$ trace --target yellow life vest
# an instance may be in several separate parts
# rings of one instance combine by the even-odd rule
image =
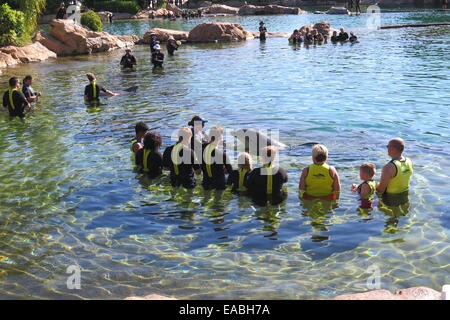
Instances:
[[[10,107],[14,110],[15,110],[15,106],[13,100],[13,95],[14,91],[17,91],[17,89],[9,89],[9,97]]]
[[[370,190],[370,193],[363,197],[361,198],[365,199],[369,199],[372,198],[375,193],[376,188],[376,184],[375,181],[371,180],[367,180],[365,181],[359,185],[359,192],[361,192],[361,188],[364,183],[365,183],[369,186]]]
[[[143,152],[143,171],[145,172],[149,172],[148,165],[148,158],[151,152],[151,150],[149,149],[144,149]]]
[[[182,143],[178,143],[174,145],[174,146],[171,153],[171,158],[174,168],[175,175],[179,175],[179,169],[178,165],[179,159],[179,155],[180,151],[183,147]]]
[[[308,169],[308,173],[306,179],[306,192],[308,195],[318,197],[327,196],[333,193],[333,185],[334,181],[330,174],[330,166],[325,163],[321,165],[311,164]]]
[[[96,82],[94,81],[91,82],[92,88],[93,99],[96,99],[97,97]]]
[[[263,166],[264,169],[265,167],[267,179],[266,188],[266,194],[270,195],[272,194],[273,184],[273,168],[271,164],[267,164]]]
[[[244,168],[240,168],[242,169],[238,169],[238,184],[237,191],[243,192],[247,191],[247,189],[244,184],[244,180],[246,175],[249,170]]]
[[[413,166],[411,161],[409,158],[405,158],[405,161],[391,160],[392,163],[396,166],[397,172],[394,178],[390,179],[386,189],[386,193],[393,194],[397,194],[407,192],[409,188],[410,179],[413,173]]]
[[[212,178],[212,152],[216,150],[217,146],[214,146],[216,145],[209,143],[205,148],[205,152],[204,150],[205,156],[205,163],[208,177],[211,178]]]

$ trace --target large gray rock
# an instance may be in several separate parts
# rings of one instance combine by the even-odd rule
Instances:
[[[254,38],[252,33],[243,29],[243,28],[240,24],[232,23],[224,23],[208,22],[200,24],[195,27],[189,32],[188,41],[191,42],[233,42],[240,41],[249,40]]]
[[[330,9],[325,12],[328,14],[341,14],[348,15],[349,13],[349,11],[344,7],[331,7]]]
[[[227,6],[225,5],[216,4],[209,7],[203,8],[202,7],[202,12],[206,14],[237,14],[239,11],[239,9],[234,7]]]

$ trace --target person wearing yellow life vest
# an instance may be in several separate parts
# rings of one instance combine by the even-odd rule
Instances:
[[[387,146],[388,155],[391,157],[391,161],[383,167],[379,184],[377,186],[377,191],[379,194],[394,195],[408,194],[410,180],[413,173],[413,165],[410,159],[403,156],[403,153],[405,146],[403,139],[399,138],[395,138],[390,140]]]
[[[253,160],[250,154],[245,152],[241,152],[238,156],[238,166],[237,170],[234,170],[229,174],[227,184],[232,185],[232,193],[244,193],[248,190],[245,184],[249,174],[252,170]]]
[[[245,184],[252,199],[252,201],[258,205],[264,206],[268,202],[273,205],[281,203],[287,196],[287,192],[282,186],[289,180],[285,170],[282,168],[277,166],[275,162],[278,152],[275,146],[268,146],[261,149],[261,158],[263,165],[262,167],[253,169],[248,176],[245,182]]]
[[[340,180],[339,176],[335,168],[327,164],[326,162],[328,158],[328,150],[324,145],[318,144],[312,148],[312,156],[313,164],[303,169],[300,179],[299,186],[302,198],[306,200],[322,199],[323,200],[333,200],[337,198],[341,189]]]
[[[24,112],[26,107],[31,108],[29,103],[25,96],[20,89],[20,82],[17,77],[9,78],[9,86],[10,86],[9,90],[4,93],[3,100],[3,107],[7,108],[9,112],[10,117],[18,116],[20,118],[24,118],[25,116]]]
[[[172,187],[182,186],[188,189],[191,189],[195,187],[196,183],[194,176],[194,172],[197,174],[201,174],[201,169],[196,159],[194,151],[190,148],[190,144],[192,136],[192,132],[189,128],[185,127],[179,130],[178,135],[178,142],[174,145],[166,148],[163,155],[163,165],[165,170],[170,170],[170,179]]]
[[[139,150],[143,148],[143,140],[149,129],[147,125],[143,122],[137,122],[135,126],[135,136],[131,141],[130,151],[131,150],[133,156],[135,156]]]
[[[233,170],[230,160],[225,150],[219,148],[219,146],[223,145],[223,137],[224,129],[218,126],[213,126],[210,130],[208,135],[210,140],[209,143],[204,145],[203,150],[203,154],[201,166],[203,173],[202,187],[206,190],[214,189],[218,190],[222,190],[226,189],[226,181],[225,174],[230,174]]]
[[[86,76],[89,80],[90,84],[85,87],[84,96],[85,101],[90,103],[95,102],[99,102],[100,91],[102,91],[112,96],[116,96],[118,94],[103,88],[105,87],[99,86],[96,82],[96,78],[94,74],[92,73],[87,73]]]
[[[162,144],[162,138],[160,134],[155,132],[148,132],[145,136],[143,140],[144,148],[139,149],[136,155],[136,164],[141,170],[145,174],[150,178],[155,178],[162,174],[163,164],[163,158],[159,150]]]
[[[352,184],[351,189],[352,192],[357,192],[360,197],[361,204],[360,209],[368,209],[372,208],[372,203],[376,190],[376,184],[373,178],[376,172],[376,166],[372,163],[365,163],[360,166],[360,179],[364,181],[360,185]]]

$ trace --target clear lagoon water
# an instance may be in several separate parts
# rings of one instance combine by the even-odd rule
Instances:
[[[324,20],[355,31],[361,42],[355,45],[290,46],[286,38],[272,38],[263,43],[256,40],[233,44],[183,45],[174,57],[167,57],[163,71],[152,72],[147,45],[134,48],[139,65],[135,72],[122,72],[118,66],[122,51],[64,58],[2,69],[0,82],[5,90],[9,76],[31,74],[36,77],[35,88],[44,92],[44,97],[24,122],[9,119],[4,111],[0,115],[0,298],[110,299],[157,293],[179,298],[212,299],[327,299],[339,294],[365,291],[371,265],[379,266],[381,274],[381,288],[392,290],[421,285],[440,290],[443,284],[450,283],[450,183],[450,30],[449,26],[371,31],[366,28],[367,16],[347,17],[306,14],[297,16],[235,17],[199,19],[188,21],[136,21],[118,22],[104,29],[115,34],[143,34],[153,26],[188,30],[204,20],[239,22],[247,29],[256,30],[260,18],[265,21],[269,31],[287,32],[304,25]],[[222,194],[204,192],[199,185],[193,192],[169,187],[167,175],[151,182],[133,170],[129,149],[135,123],[142,120],[164,135],[164,146],[172,144],[171,133],[198,113],[209,120],[208,126],[217,124],[229,129],[245,127],[280,130],[280,141],[292,146],[312,141],[324,143],[330,150],[330,162],[340,173],[343,190],[338,204],[332,208],[304,209],[298,198],[297,188],[301,169],[310,163],[310,147],[297,147],[281,153],[280,162],[289,174],[289,197],[281,206],[256,207],[245,197],[239,198],[227,191]],[[415,164],[408,207],[391,215],[376,207],[370,214],[360,214],[356,196],[350,192],[350,184],[359,182],[358,167],[368,160],[378,165],[377,179],[388,158],[385,146],[389,138],[402,136],[407,142],[406,154]],[[138,94],[111,98],[98,108],[88,108],[83,103],[84,73],[93,71],[101,83],[113,90],[139,85]],[[449,20],[448,13],[391,13],[382,15],[382,25]],[[82,268],[81,290],[66,289],[67,267],[75,263]]]

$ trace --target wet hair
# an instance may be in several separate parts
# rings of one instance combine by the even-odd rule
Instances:
[[[277,153],[277,149],[273,146],[267,146],[263,148],[261,154],[263,162],[267,162],[268,163],[273,161]]]
[[[95,75],[92,73],[87,73],[86,76],[89,80],[90,81],[94,81],[95,79]]]
[[[31,81],[32,80],[32,76],[30,75],[29,75],[25,76],[25,78],[23,80],[23,82],[30,80]]]
[[[188,125],[193,127],[196,121],[202,121],[202,117],[201,119],[200,115],[195,115],[188,123]],[[204,126],[204,122],[202,122],[203,127]]]
[[[9,79],[9,86],[11,87],[15,87],[19,81],[18,77],[13,77]]]
[[[162,138],[160,134],[156,132],[149,132],[145,135],[144,140],[144,148],[147,149],[154,151],[159,149],[161,147],[162,143]]]
[[[192,133],[190,129],[186,127],[182,127],[178,132],[178,142],[182,142],[184,138],[190,138],[192,137]]]
[[[360,170],[365,173],[371,178],[375,175],[376,170],[376,166],[372,163],[365,163],[360,166]]]
[[[312,149],[312,156],[315,161],[319,163],[323,163],[327,160],[328,156],[328,150],[325,146],[321,144],[316,144]]]
[[[214,126],[210,128],[209,135],[211,142],[215,141],[215,139],[223,136],[224,130],[219,126]]]
[[[253,159],[252,158],[250,154],[245,152],[241,152],[238,156],[238,168],[241,169],[245,169],[252,170]]]
[[[135,126],[135,130],[136,134],[140,132],[146,132],[150,129],[149,128],[144,122],[138,122]]]

